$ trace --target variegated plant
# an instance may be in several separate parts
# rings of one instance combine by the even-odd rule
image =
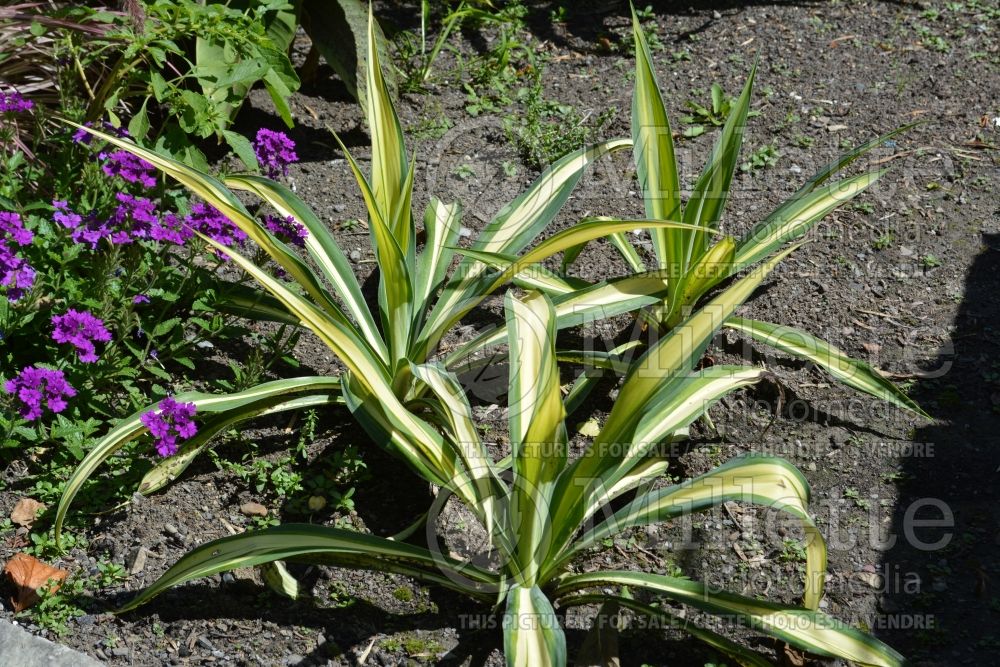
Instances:
[[[640,308],[644,323],[666,332],[681,324],[698,303],[725,281],[758,264],[788,244],[806,235],[820,219],[869,188],[885,171],[872,171],[832,182],[832,177],[862,156],[908,128],[903,127],[871,141],[837,158],[814,175],[796,192],[739,239],[719,233],[719,223],[729,195],[744,134],[756,69],[752,70],[688,199],[683,203],[670,125],[654,72],[650,51],[638,20],[633,11],[636,69],[632,113],[633,154],[648,220],[680,220],[686,225],[649,228],[655,265],[651,271],[625,233],[608,236],[634,274],[593,284],[579,282],[538,284],[553,300],[559,330]],[[851,358],[831,344],[793,327],[734,317],[723,323],[763,344],[818,365],[846,385],[926,417],[919,406],[869,364]],[[599,368],[626,371],[640,346],[637,341],[610,352],[560,350],[560,358]],[[448,368],[459,368],[474,352],[503,342],[506,333],[502,327],[484,332],[455,352],[447,361]],[[474,249],[466,253],[498,268],[528,269],[523,260]],[[571,396],[574,406],[601,376],[592,373],[581,377]],[[563,266],[569,265],[582,250],[581,246],[564,255]]]
[[[489,533],[490,568],[439,552],[437,537],[426,547],[328,526],[289,524],[216,540],[190,551],[122,609],[133,609],[175,585],[228,570],[279,561],[302,561],[399,573],[455,590],[496,608],[503,616],[505,656],[510,667],[566,666],[567,647],[556,608],[613,603],[684,630],[744,665],[768,665],[767,661],[744,646],[678,616],[680,604],[738,621],[811,653],[879,666],[903,665],[903,657],[881,642],[817,610],[823,593],[827,554],[825,543],[808,513],[809,488],[803,476],[783,459],[744,455],[685,483],[656,488],[649,484],[664,473],[670,461],[656,454],[657,445],[698,418],[723,395],[760,380],[764,369],[720,366],[696,371],[696,364],[712,337],[782,258],[780,254],[766,261],[704,305],[687,320],[688,326],[668,334],[651,347],[628,376],[607,421],[579,458],[571,458],[555,349],[556,314],[551,300],[541,292],[506,296],[507,342],[510,351],[509,400],[511,455],[504,462],[494,461],[478,436],[471,409],[455,375],[436,363],[412,366],[415,377],[448,409],[390,414],[398,419],[384,435],[404,451],[411,448],[425,452],[425,478],[464,502]],[[716,507],[730,501],[758,504],[786,512],[799,520],[804,528],[807,555],[802,608],[711,589],[687,578],[637,571],[574,571],[578,559],[618,534]],[[376,395],[389,395],[389,386],[374,387],[352,374],[343,389],[349,405],[358,405]],[[501,474],[507,465],[512,469],[509,483]]]
[[[370,309],[349,261],[326,225],[287,187],[257,175],[232,175],[221,180],[120,138],[88,128],[81,128],[148,161],[224,214],[273,259],[294,284],[292,288],[230,247],[223,251],[264,289],[235,291],[224,307],[239,314],[311,328],[343,363],[364,400],[350,405],[360,420],[387,425],[405,405],[426,399],[414,373],[434,355],[445,333],[508,279],[505,273],[467,256],[452,267],[461,227],[459,206],[432,199],[423,217],[423,244],[418,253],[418,233],[411,207],[415,163],[407,156],[398,119],[381,73],[374,26],[368,37],[367,119],[372,139],[371,173],[367,178],[341,142],[364,200],[380,276],[378,310]],[[185,443],[177,454],[158,463],[139,484],[141,493],[156,491],[178,476],[215,436],[236,422],[269,413],[325,403],[342,402],[340,379],[309,376],[270,382],[230,396],[193,392],[177,395],[176,400],[193,403],[203,417],[199,435]],[[630,147],[630,140],[620,139],[589,146],[563,157],[542,173],[531,187],[499,211],[473,244],[474,250],[505,255],[520,253],[540,235],[567,200],[587,166],[604,154]],[[70,505],[83,483],[116,451],[147,431],[139,418],[151,405],[124,420],[98,443],[73,474],[60,501],[55,524],[58,536]],[[306,262],[255,220],[234,192],[250,193],[277,210],[282,217],[290,216],[308,230],[306,247],[311,263]],[[585,221],[539,245],[526,256],[535,260],[614,232],[624,232],[646,226],[642,221],[615,223]],[[548,272],[534,269],[524,282],[549,289],[568,287],[567,282]],[[429,470],[428,453],[401,442],[405,457],[417,470]],[[651,222],[662,227],[684,227],[683,222]]]

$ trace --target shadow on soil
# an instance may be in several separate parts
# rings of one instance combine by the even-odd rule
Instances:
[[[962,303],[954,324],[953,349],[942,353],[928,371],[935,378],[919,382],[914,398],[939,421],[914,431],[912,455],[901,460],[900,500],[892,523],[896,543],[884,554],[885,589],[877,635],[912,660],[928,660],[927,665],[992,664],[1000,644],[1000,633],[992,632],[1000,609],[999,581],[991,581],[989,572],[997,569],[1000,526],[998,474],[1000,470],[1000,331],[1000,234],[984,235],[983,248],[967,275]]]

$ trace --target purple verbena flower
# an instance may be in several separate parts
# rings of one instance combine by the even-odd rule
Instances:
[[[11,248],[5,240],[0,240],[0,287],[6,288],[6,296],[10,302],[17,301],[23,294],[25,289],[30,287],[34,284],[35,272],[25,259],[17,255]]]
[[[56,210],[53,215],[53,220],[68,229],[75,229],[82,223],[82,216],[72,211],[68,206],[68,202],[63,200],[55,200],[51,203]]]
[[[115,229],[111,232],[110,239],[113,244],[126,244],[136,240],[151,238],[152,228],[159,226],[159,221],[156,214],[154,202],[146,198],[133,196],[126,193],[116,193],[116,199],[120,202],[108,223]]]
[[[75,131],[72,137],[73,142],[84,145],[89,145],[95,136],[81,128]],[[115,127],[107,121],[103,121],[102,124],[104,130],[121,138],[129,136],[127,129],[123,127]],[[83,124],[86,128],[93,127],[93,122],[88,121]]]
[[[109,154],[103,153],[98,154],[99,159],[106,160],[101,169],[109,176],[118,176],[129,183],[139,183],[148,188],[154,187],[156,183],[154,173],[156,168],[151,164],[127,151],[119,150]]]
[[[176,454],[178,447],[177,438],[186,439],[192,437],[197,433],[197,427],[192,419],[196,412],[196,405],[192,403],[177,403],[173,397],[168,396],[159,403],[158,408],[142,414],[140,420],[154,438],[154,444],[159,454],[164,457]]]
[[[186,225],[184,221],[172,213],[167,213],[161,217],[158,223],[150,228],[149,232],[150,238],[158,242],[171,243],[182,245],[194,235],[191,228]]]
[[[295,152],[295,143],[284,133],[261,128],[257,133],[253,148],[260,165],[269,178],[275,179],[280,175],[288,175],[288,165],[297,161],[298,157]]]
[[[20,246],[24,246],[31,243],[34,236],[30,230],[25,229],[20,215],[15,212],[0,212],[0,236],[7,236],[15,243]]]
[[[97,361],[98,357],[95,349],[94,342],[107,342],[111,341],[111,335],[101,320],[88,312],[69,309],[65,314],[53,316],[52,322],[54,328],[52,339],[59,343],[71,343],[79,352],[79,360],[84,363],[91,363]]]
[[[16,396],[22,404],[21,416],[28,421],[34,421],[42,415],[44,410],[43,404],[54,413],[62,412],[67,406],[66,399],[76,395],[76,391],[66,380],[62,371],[45,369],[36,367],[25,367],[18,376],[4,384],[5,391]]]
[[[298,222],[291,215],[283,219],[276,216],[265,215],[263,221],[264,226],[273,234],[281,240],[299,247],[304,247],[308,232],[304,225]]]
[[[80,244],[89,244],[92,251],[96,248],[101,239],[110,237],[113,231],[108,220],[100,220],[95,213],[90,212],[80,225],[74,228],[71,236],[73,241]]]
[[[26,112],[33,108],[34,104],[31,100],[27,100],[19,93],[15,91],[9,92],[0,92],[0,113],[11,113]]]
[[[136,305],[148,303],[150,302],[149,296],[142,294],[137,294],[133,296],[132,303]]]
[[[220,244],[228,246],[240,244],[247,239],[247,234],[214,207],[197,201],[191,208],[191,213],[185,217],[185,223],[193,230],[202,233]]]

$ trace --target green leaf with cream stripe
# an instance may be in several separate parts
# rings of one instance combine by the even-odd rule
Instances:
[[[172,586],[226,571],[282,560],[311,559],[354,567],[401,573],[453,589],[468,595],[489,599],[499,582],[493,574],[441,554],[436,554],[419,547],[350,530],[317,525],[292,523],[223,538],[201,545],[181,558],[155,582],[117,611],[121,613],[136,608]]]
[[[742,332],[759,342],[796,357],[816,364],[844,384],[927,418],[931,418],[918,405],[895,385],[864,361],[853,359],[831,344],[797,328],[736,317],[726,320],[725,326]]]
[[[736,617],[765,633],[809,652],[823,656],[840,658],[878,667],[902,667],[906,660],[889,646],[823,613],[779,604],[710,589],[700,582],[639,572],[613,571],[598,571],[584,574],[566,576],[560,581],[556,590],[556,596],[591,587],[625,586],[647,590],[713,614]]]
[[[807,555],[804,606],[811,609],[817,608],[823,592],[827,564],[827,552],[825,542],[808,513],[809,487],[804,477],[792,466],[782,459],[763,456],[743,456],[732,460],[696,478],[642,495],[578,538],[560,557],[560,562],[566,562],[607,538],[612,537],[629,529],[664,522],[696,512],[704,511],[731,501],[751,503],[786,512],[801,520],[806,536]]]
[[[731,272],[736,273],[770,255],[787,242],[802,237],[813,225],[835,209],[864,191],[880,178],[885,172],[879,171],[863,174],[827,185],[782,206],[750,230],[738,244]]]
[[[565,636],[551,603],[541,589],[535,586],[526,587],[514,584],[508,593],[506,611],[503,618],[504,650],[507,667],[564,667],[568,664]]]
[[[306,248],[325,278],[345,304],[356,325],[367,340],[373,344],[383,359],[387,359],[387,353],[383,342],[350,263],[328,228],[305,204],[298,196],[282,184],[254,175],[227,176],[224,183],[230,188],[252,192],[271,205],[282,218],[291,217],[307,229]]]
[[[646,218],[662,220],[681,220],[680,188],[671,130],[653,67],[650,49],[633,7],[632,19],[636,58],[635,86],[633,95],[631,125],[634,158],[644,201]],[[690,233],[659,228],[650,230],[654,252],[661,268],[676,268],[681,276],[686,271],[685,253]]]
[[[231,394],[218,395],[199,392],[188,392],[177,394],[174,398],[177,402],[194,403],[198,415],[228,414],[243,415],[249,419],[290,400],[295,396],[340,394],[340,382],[338,378],[319,376],[311,376],[267,382],[244,391]],[[57,509],[55,521],[55,538],[58,544],[66,515],[77,493],[103,462],[127,444],[146,433],[148,429],[140,420],[141,415],[157,408],[157,404],[152,404],[134,413],[121,421],[106,435],[97,442],[67,481]]]
[[[546,296],[536,292],[520,300],[508,292],[506,300],[508,343],[510,349],[509,398],[509,422],[514,474],[514,485],[510,513],[513,533],[516,537],[517,577],[520,584],[529,587],[535,585],[542,559],[549,548],[549,503],[556,480],[566,463],[567,434],[564,422],[565,412],[560,391],[560,379],[554,351],[555,330],[553,306]]]
[[[562,608],[586,605],[591,606],[600,605],[610,601],[630,610],[659,624],[651,627],[664,627],[668,626],[692,636],[731,658],[744,667],[775,667],[772,663],[741,645],[721,635],[694,625],[690,618],[684,618],[668,613],[667,609],[648,605],[629,597],[604,594],[584,594],[571,596],[559,601]]]

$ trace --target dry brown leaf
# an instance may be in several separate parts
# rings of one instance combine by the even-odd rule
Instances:
[[[878,354],[881,349],[881,345],[875,343],[863,342],[862,346],[868,353],[873,354]]]
[[[23,498],[18,501],[10,515],[11,521],[20,526],[30,528],[36,519],[39,512],[45,509],[45,505],[31,498]]]
[[[59,568],[53,567],[23,552],[18,552],[6,564],[4,571],[11,583],[15,591],[10,600],[15,612],[31,607],[39,601],[39,590],[47,585],[49,581],[53,581],[51,591],[57,590],[68,575],[67,571]]]
[[[787,667],[803,667],[806,663],[806,655],[793,647],[785,643],[782,658],[782,664]]]

